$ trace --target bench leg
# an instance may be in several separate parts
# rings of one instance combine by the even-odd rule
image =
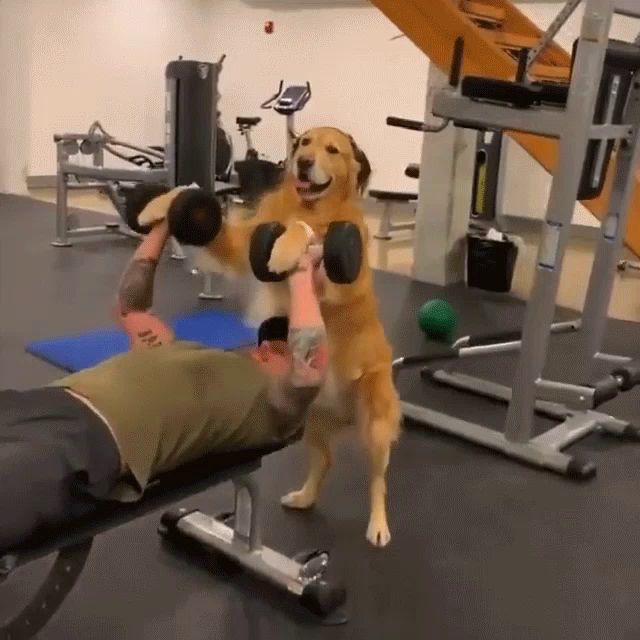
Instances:
[[[386,202],[383,207],[383,210],[379,228],[377,233],[374,237],[381,240],[390,240],[391,238],[390,230],[391,224],[392,205],[390,202]]]
[[[347,621],[340,609],[346,600],[346,593],[343,587],[329,583],[324,578],[329,558],[328,553],[317,551],[305,554],[294,559],[284,555],[262,544],[259,526],[260,516],[260,496],[258,484],[253,476],[245,475],[234,479],[235,493],[235,512],[219,519],[197,511],[180,510],[164,513],[159,531],[161,535],[174,541],[195,540],[206,549],[220,553],[276,587],[297,598],[301,604],[327,624],[341,624]]]
[[[56,247],[70,247],[71,243],[68,237],[69,224],[68,213],[68,194],[67,175],[58,167],[56,190],[56,238],[51,244]]]
[[[378,232],[374,236],[375,238],[381,240],[392,240],[392,233],[399,231],[411,231],[415,230],[415,221],[406,222],[397,224],[393,223],[392,218],[394,202],[385,202]]]
[[[198,297],[203,300],[220,300],[224,299],[224,294],[215,292],[213,285],[213,273],[206,271],[202,274],[203,276],[203,288]]]

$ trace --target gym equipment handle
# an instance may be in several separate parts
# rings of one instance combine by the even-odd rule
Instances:
[[[442,349],[429,354],[402,357],[393,361],[393,368],[397,370],[424,365],[443,360],[453,359],[458,357],[458,350],[453,348],[445,347]]]
[[[478,335],[470,336],[465,346],[471,347],[489,345],[495,343],[516,341],[521,339],[522,335],[522,330],[509,330],[507,331],[497,332]]]
[[[284,80],[280,80],[279,87],[276,93],[271,97],[260,105],[261,109],[268,109],[272,108],[273,103],[279,98],[282,92],[284,84]]]
[[[464,56],[464,38],[458,36],[454,43],[454,47],[452,56],[452,60],[449,77],[449,85],[453,88],[457,88],[460,82],[462,68]]]
[[[454,344],[454,347],[467,347],[491,345],[495,343],[517,341],[522,340],[522,329],[511,329],[501,331],[475,335],[462,338]],[[580,324],[579,320],[554,323],[550,331],[554,334],[566,333],[579,330]]]
[[[307,92],[303,102],[301,106],[302,109],[308,102],[311,99],[312,95],[311,85],[310,81],[306,81]]]
[[[389,116],[386,120],[386,125],[417,131],[424,131],[424,122]]]
[[[441,119],[439,123],[433,124],[428,124],[423,122],[390,116],[386,120],[387,125],[428,133],[437,133],[443,131],[448,125],[450,121],[448,118]]]

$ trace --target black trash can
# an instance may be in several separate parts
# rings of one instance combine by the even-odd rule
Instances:
[[[494,292],[506,293],[510,291],[518,253],[518,248],[514,242],[506,237],[503,241],[485,238],[487,236],[476,234],[469,234],[467,238],[467,286]]]

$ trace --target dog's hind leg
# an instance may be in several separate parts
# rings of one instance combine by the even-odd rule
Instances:
[[[319,495],[324,480],[333,462],[330,444],[331,434],[325,422],[311,418],[305,429],[304,439],[309,455],[309,467],[307,477],[303,487],[299,490],[291,492],[281,498],[281,503],[286,507],[298,509],[307,509],[314,505]]]
[[[358,420],[364,444],[369,455],[370,471],[370,517],[366,537],[374,546],[383,547],[389,543],[391,536],[388,525],[386,507],[386,495],[387,491],[386,474],[389,462],[391,446],[398,437],[400,426],[400,413],[399,400],[392,381],[390,369],[365,374],[359,381],[358,390]]]

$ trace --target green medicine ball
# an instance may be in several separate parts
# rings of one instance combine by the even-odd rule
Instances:
[[[418,319],[419,325],[423,332],[430,338],[436,340],[448,340],[452,337],[457,325],[457,317],[455,311],[447,301],[438,299],[434,299],[427,302],[421,306],[418,312]]]

